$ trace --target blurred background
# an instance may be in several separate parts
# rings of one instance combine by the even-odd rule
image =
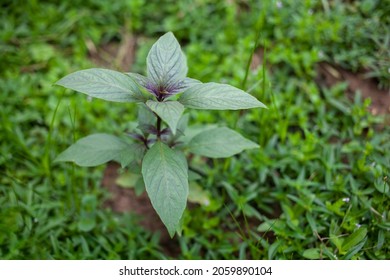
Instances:
[[[0,5],[0,259],[336,259],[390,259],[390,233],[389,173],[390,167],[390,3],[386,0],[279,0],[183,0],[131,0],[109,1],[99,0],[41,1],[1,0]],[[228,83],[248,91],[268,106],[268,110],[250,110],[243,112],[190,111],[190,124],[220,123],[236,129],[246,137],[262,145],[260,149],[247,151],[230,159],[194,162],[205,174],[192,185],[189,206],[184,215],[182,233],[170,241],[163,230],[149,226],[150,210],[137,208],[146,198],[136,194],[131,185],[116,187],[116,167],[81,168],[68,164],[53,164],[54,157],[76,140],[89,134],[101,132],[122,135],[136,118],[136,106],[88,99],[84,96],[52,85],[59,79],[76,70],[99,67],[145,74],[145,59],[151,45],[166,31],[173,31],[187,56],[190,77],[206,82]],[[131,198],[121,202],[121,195]]]

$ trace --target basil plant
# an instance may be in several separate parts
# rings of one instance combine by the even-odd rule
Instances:
[[[226,127],[211,127],[186,134],[189,115],[182,113],[187,109],[222,110],[237,110],[253,108],[266,108],[266,106],[251,95],[233,86],[214,82],[206,83],[187,77],[187,62],[179,44],[172,32],[168,32],[157,40],[151,48],[147,56],[147,76],[134,73],[123,73],[111,70],[96,68],[78,71],[64,77],[55,84],[93,97],[115,102],[139,103],[138,122],[134,131],[122,137],[101,133],[90,135],[77,141],[56,158],[56,162],[73,162],[80,166],[95,166],[111,161],[118,161],[123,168],[131,168],[139,164],[145,188],[153,206],[172,237],[180,227],[180,220],[186,207],[189,190],[188,164],[184,152],[211,158],[223,158],[230,157],[247,149],[258,148],[257,144],[245,138],[238,133]]]

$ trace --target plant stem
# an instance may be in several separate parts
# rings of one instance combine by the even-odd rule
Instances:
[[[161,118],[157,115],[156,114],[157,118],[157,122],[156,126],[157,132],[157,140],[160,141],[161,139]]]
[[[148,142],[148,140],[146,136],[143,140],[143,143],[147,151],[149,149]]]

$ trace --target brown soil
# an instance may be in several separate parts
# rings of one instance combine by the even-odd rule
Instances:
[[[376,80],[371,78],[367,78],[365,72],[353,73],[338,66],[324,62],[320,62],[317,67],[317,82],[322,85],[329,87],[341,82],[348,82],[348,87],[347,96],[352,100],[357,91],[360,91],[364,99],[369,98],[371,99],[370,112],[374,115],[390,114],[390,90],[382,90],[378,88],[378,84]],[[253,55],[250,67],[253,70],[259,67],[263,64],[264,56],[264,48],[259,48]],[[270,68],[268,64],[266,68]]]
[[[264,48],[261,48],[260,46],[260,48],[256,50],[253,54],[252,59],[250,66],[250,69],[253,70],[257,69],[257,68],[262,66],[264,59]]]
[[[89,53],[90,60],[95,64],[100,67],[107,68],[114,68],[121,71],[128,72],[133,64],[134,60],[135,53],[137,41],[137,37],[136,37],[129,33],[122,34],[122,40],[119,42],[111,42],[107,44],[97,48],[91,40],[87,40],[86,43]]]
[[[170,242],[170,238],[165,227],[152,206],[150,200],[145,192],[139,196],[137,196],[132,188],[122,188],[115,183],[118,176],[119,165],[110,161],[105,170],[102,184],[109,192],[111,194],[111,198],[105,202],[105,206],[110,208],[119,213],[129,212],[138,214],[140,218],[139,222],[141,226],[153,232],[159,232],[161,242],[165,244]]]
[[[356,74],[341,68],[341,67],[329,64],[330,63],[321,62],[318,66],[318,75],[317,79],[318,83],[324,85],[328,87],[332,86],[340,82],[348,82],[348,87],[347,96],[352,99],[358,90],[364,99],[369,98],[371,99],[370,111],[373,115],[386,114],[390,114],[390,91],[382,90],[378,88],[377,83],[374,79],[370,79],[365,77],[365,73],[356,73]]]

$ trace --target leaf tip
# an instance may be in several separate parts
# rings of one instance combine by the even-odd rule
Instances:
[[[268,110],[269,109],[266,105],[259,101],[260,103],[259,108],[267,109]]]
[[[61,79],[57,81],[52,85],[55,86],[62,86],[61,81],[63,80]]]
[[[171,239],[173,239],[174,236],[176,232],[176,230],[168,229],[168,232]]]
[[[56,156],[52,162],[55,163],[66,162],[69,161],[67,162],[71,161],[68,159],[64,159],[63,157],[63,153],[60,153],[60,154]]]

